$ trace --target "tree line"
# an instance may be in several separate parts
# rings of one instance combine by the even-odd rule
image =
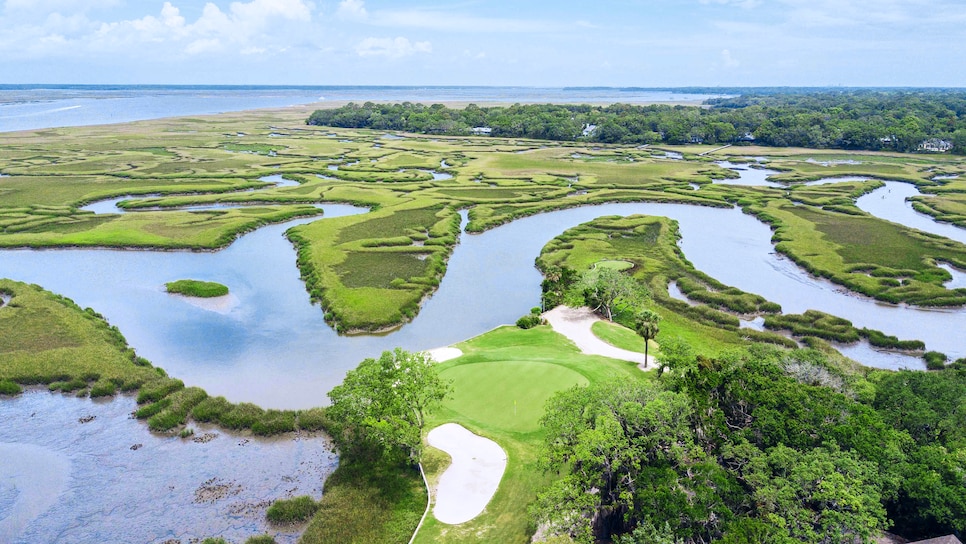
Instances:
[[[761,145],[908,152],[922,151],[923,142],[931,142],[931,149],[949,144],[953,153],[966,154],[966,90],[896,90],[850,89],[836,90],[753,92],[733,97],[710,99],[703,106],[614,104],[606,106],[537,104],[485,107],[472,104],[462,109],[450,108],[440,104],[427,105],[407,102],[394,104],[354,103],[338,108],[315,111],[306,122],[311,125],[398,131],[444,135],[470,135],[629,144],[723,144],[753,142]]]

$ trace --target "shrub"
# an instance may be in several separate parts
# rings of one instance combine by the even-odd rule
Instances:
[[[11,381],[7,380],[0,380],[0,395],[16,395],[21,393],[22,389],[20,385]]]
[[[541,324],[542,320],[538,315],[529,314],[520,318],[516,321],[516,326],[522,329],[529,329]]]
[[[945,368],[945,364],[949,358],[945,354],[935,351],[928,351],[923,355],[926,365],[929,370],[941,370]]]
[[[178,435],[182,438],[187,438],[193,435],[194,435],[194,429],[189,427],[185,427]]]
[[[274,502],[267,511],[266,517],[270,522],[277,523],[296,523],[303,522],[312,517],[319,508],[319,504],[312,499],[312,497],[306,495],[288,499],[281,499]]]

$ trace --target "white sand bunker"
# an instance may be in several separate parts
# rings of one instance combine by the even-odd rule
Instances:
[[[462,356],[463,353],[460,349],[452,347],[441,347],[428,350],[424,352],[431,358],[438,363],[442,362]]]
[[[448,524],[460,524],[471,520],[481,514],[495,493],[506,469],[507,456],[500,446],[491,440],[481,437],[454,423],[449,423],[437,427],[428,433],[427,439],[430,445],[447,453],[452,457],[452,463],[441,476],[437,487],[436,502],[433,512],[438,521]]]
[[[591,355],[599,355],[638,363],[642,369],[648,366],[644,354],[618,348],[607,343],[600,339],[593,333],[591,328],[594,322],[602,320],[587,307],[573,308],[561,305],[543,314],[554,330],[570,339],[583,353]],[[654,356],[648,357],[653,364]]]

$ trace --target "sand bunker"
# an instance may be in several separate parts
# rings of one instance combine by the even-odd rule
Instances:
[[[452,347],[441,347],[428,350],[425,351],[426,354],[438,363],[442,362],[462,356],[463,353],[460,349]]]
[[[433,512],[438,521],[448,524],[460,524],[471,520],[481,514],[495,493],[503,476],[507,462],[507,456],[500,446],[493,441],[474,434],[458,424],[450,423],[437,427],[428,433],[427,439],[430,445],[447,453],[452,457],[452,463],[440,477],[437,488],[435,506]]]
[[[594,322],[602,320],[587,307],[573,308],[565,306],[559,306],[543,314],[554,330],[570,339],[583,353],[591,355],[600,355],[617,359],[635,362],[643,369],[648,366],[644,354],[615,347],[605,342],[594,335],[591,328]],[[650,356],[650,362],[653,363],[654,357]]]

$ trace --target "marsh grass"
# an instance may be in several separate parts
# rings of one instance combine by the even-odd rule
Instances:
[[[168,293],[177,294],[194,297],[207,298],[211,298],[224,296],[229,293],[229,288],[219,283],[185,279],[164,284]]]
[[[408,542],[425,509],[426,491],[418,471],[412,467],[387,466],[377,463],[353,463],[344,461],[326,481],[322,499],[317,503],[318,510],[299,541],[303,544],[343,544],[404,543]]]
[[[301,523],[311,518],[319,508],[319,504],[311,497],[306,495],[287,499],[280,499],[275,501],[268,509],[266,513],[266,517],[270,522],[280,524]]]

